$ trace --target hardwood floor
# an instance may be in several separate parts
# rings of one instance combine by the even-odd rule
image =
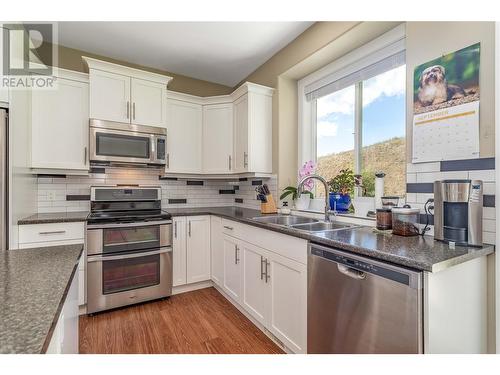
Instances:
[[[214,288],[208,288],[173,296],[168,299],[97,314],[91,317],[81,316],[79,322],[80,334],[79,353],[101,353],[105,354],[120,353],[147,353],[196,354],[212,353],[225,354],[259,354],[284,353],[281,349],[277,346]]]

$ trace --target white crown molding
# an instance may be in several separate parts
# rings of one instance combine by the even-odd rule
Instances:
[[[275,90],[274,88],[269,87],[249,82],[245,82],[234,91],[231,95],[234,101],[240,97],[249,92],[257,93],[263,95],[272,96]]]
[[[149,81],[156,82],[167,85],[173,78],[168,76],[128,67],[84,56],[81,57],[84,61],[90,72],[91,69],[109,72],[119,74],[130,77]]]
[[[61,78],[77,81],[88,83],[89,81],[89,75],[86,73],[70,70],[65,69],[57,67],[52,67],[53,70],[52,75],[56,77]],[[30,63],[30,69],[28,70],[35,72],[36,69],[41,69],[46,68],[46,66],[38,63]]]

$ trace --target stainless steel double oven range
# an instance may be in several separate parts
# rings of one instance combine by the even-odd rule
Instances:
[[[136,187],[132,186],[100,187],[91,187],[91,212],[87,220],[86,239],[87,263],[87,313],[93,313],[127,305],[170,296],[172,288],[172,222],[169,214],[161,210],[161,189],[157,187]]]

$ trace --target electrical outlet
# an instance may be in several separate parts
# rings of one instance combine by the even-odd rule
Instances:
[[[54,201],[56,197],[56,196],[55,192],[51,191],[50,191],[48,192],[47,193],[47,199],[51,201]]]

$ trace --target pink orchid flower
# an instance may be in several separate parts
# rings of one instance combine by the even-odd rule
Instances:
[[[299,177],[302,178],[309,175],[314,174],[316,167],[315,163],[311,160],[307,162],[299,169]],[[313,189],[314,185],[314,180],[310,179],[305,181],[304,185],[303,185],[306,190],[310,191]]]

